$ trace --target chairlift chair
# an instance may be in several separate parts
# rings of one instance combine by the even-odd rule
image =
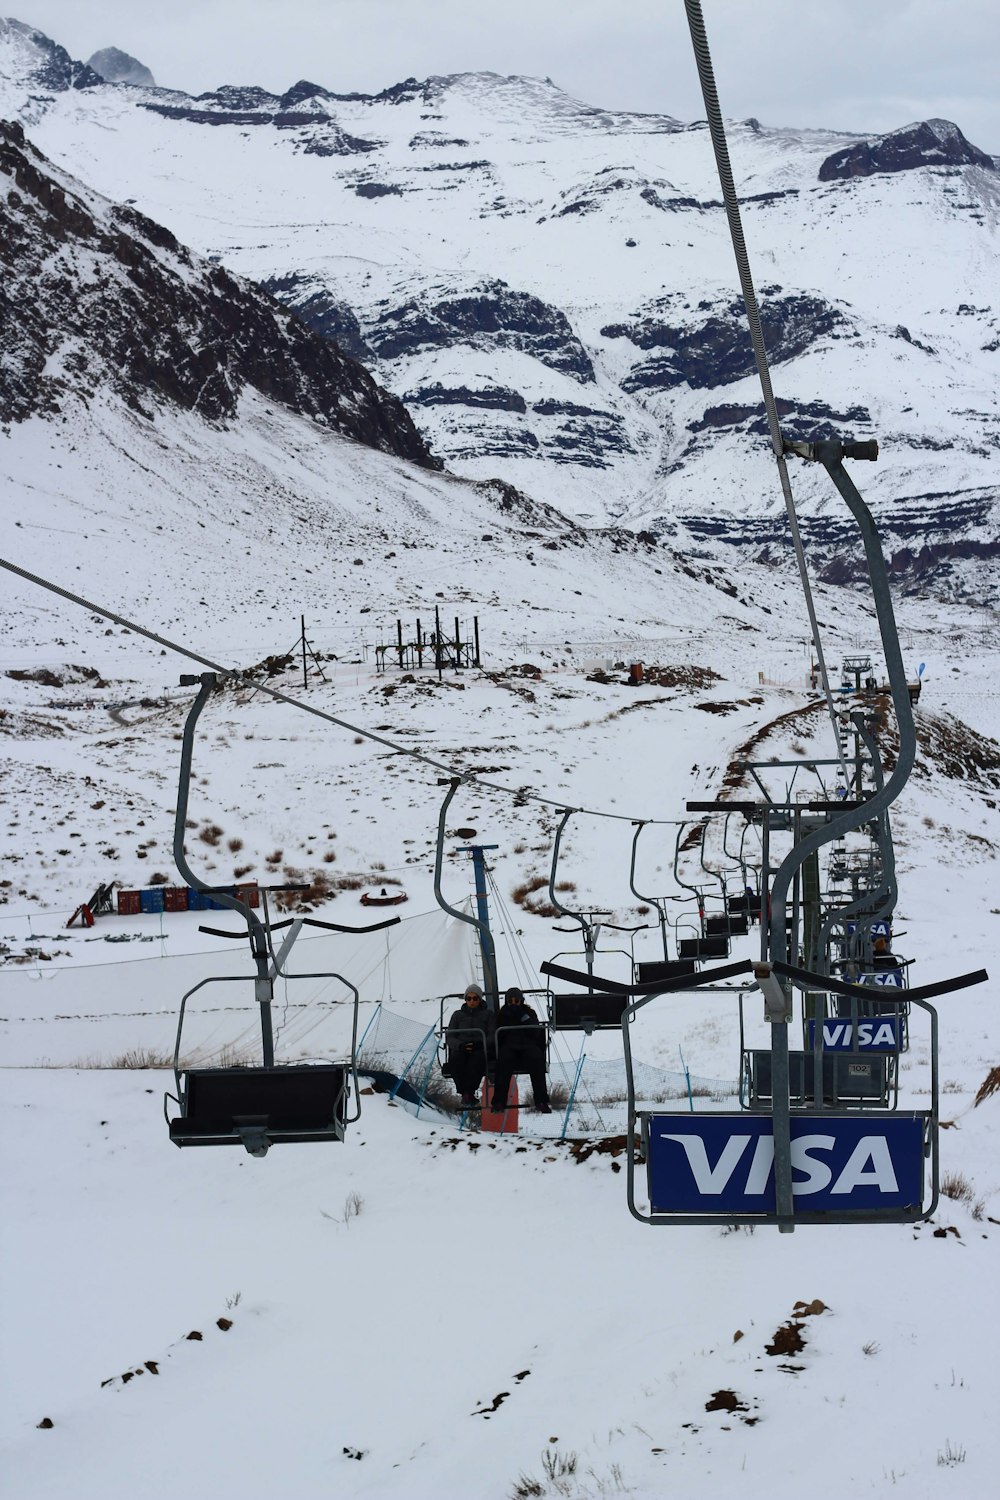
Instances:
[[[303,925],[334,931],[372,931],[399,923],[397,917],[359,929],[302,917],[270,922],[266,888],[262,888],[263,922],[245,901],[199,880],[187,862],[184,846],[195,725],[204,706],[218,684],[215,672],[198,677],[182,676],[181,685],[200,683],[200,690],[188,714],[182,739],[181,763],[174,832],[174,859],[181,876],[193,889],[210,894],[220,907],[234,910],[243,918],[247,930],[234,932],[207,927],[198,929],[223,938],[249,938],[256,971],[253,976],[228,976],[200,981],[182,997],[173,1060],[176,1094],[166,1093],[163,1106],[171,1140],[178,1146],[243,1145],[250,1155],[262,1158],[274,1143],[344,1140],[345,1126],[360,1117],[360,1096],[356,1070],[359,994],[357,988],[342,976],[328,971],[287,976],[283,965]],[[298,980],[336,979],[353,995],[350,1051],[346,1058],[328,1062],[275,1063],[271,1010],[276,977]],[[261,1020],[262,1064],[249,1066],[183,1067],[180,1049],[189,999],[211,983],[252,982]],[[277,953],[273,945],[274,931],[289,928]],[[180,1112],[171,1118],[167,1105],[173,1100]],[[270,890],[305,890],[304,886],[281,886]]]

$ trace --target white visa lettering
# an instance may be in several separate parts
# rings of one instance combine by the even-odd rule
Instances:
[[[882,1192],[898,1192],[898,1186],[886,1138],[882,1136],[865,1136],[859,1141],[830,1192],[836,1194],[848,1194],[858,1187],[876,1187]]]
[[[824,1027],[824,1045],[835,1048],[847,1037],[849,1027],[847,1023],[826,1023]]]
[[[714,1168],[709,1166],[705,1142],[700,1136],[684,1134],[665,1134],[661,1139],[674,1141],[681,1145],[685,1151],[690,1170],[700,1195],[719,1195],[726,1188],[751,1139],[750,1135],[736,1135],[730,1136]]]
[[[873,1046],[896,1046],[896,1034],[894,1024],[889,1021],[882,1021],[874,1035],[872,1043]]]
[[[774,1159],[774,1147],[773,1134],[759,1135],[747,1179],[745,1192],[747,1196],[760,1195],[765,1193]]]
[[[793,1181],[793,1194],[811,1194],[822,1190],[828,1186],[832,1179],[832,1171],[826,1163],[813,1159],[809,1154],[811,1150],[831,1151],[836,1145],[835,1136],[817,1135],[800,1135],[791,1142],[790,1157],[793,1170],[806,1173],[805,1181]]]

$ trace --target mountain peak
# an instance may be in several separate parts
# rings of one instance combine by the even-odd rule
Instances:
[[[93,87],[102,83],[102,78],[88,65],[72,59],[66,50],[39,30],[16,19],[0,17],[0,77],[16,78],[37,88],[53,92]]]
[[[940,117],[909,124],[882,135],[859,141],[835,152],[822,163],[819,172],[819,181],[824,181],[912,170],[923,167],[960,166],[973,165],[996,171],[993,159],[969,142],[957,125]]]
[[[113,46],[98,50],[90,58],[87,65],[105,82],[129,84],[144,87],[155,87],[155,79],[151,71],[134,57]]]

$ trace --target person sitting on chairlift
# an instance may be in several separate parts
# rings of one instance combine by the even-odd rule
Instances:
[[[902,967],[900,959],[890,951],[888,939],[884,936],[880,936],[874,941],[872,963],[876,970]]]
[[[497,1060],[492,1107],[495,1112],[506,1111],[511,1078],[514,1074],[526,1072],[530,1075],[535,1111],[542,1113],[550,1113],[545,1067],[545,1033],[535,1011],[525,1003],[523,992],[517,986],[506,990],[504,1005],[497,1018]]]
[[[465,1109],[479,1109],[478,1092],[493,1052],[495,1026],[494,1017],[485,1003],[483,988],[472,982],[466,988],[463,1005],[452,1014],[447,1027],[448,1070]]]

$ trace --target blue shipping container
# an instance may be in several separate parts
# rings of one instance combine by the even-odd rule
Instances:
[[[155,887],[149,889],[145,889],[140,892],[140,911],[146,913],[162,913],[164,909],[164,887]]]

